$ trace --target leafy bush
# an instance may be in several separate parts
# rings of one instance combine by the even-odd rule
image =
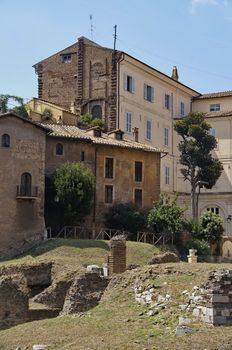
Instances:
[[[209,243],[213,244],[219,241],[220,241],[222,235],[224,231],[223,224],[223,219],[217,214],[215,214],[209,211],[206,212],[201,215],[200,219],[200,223],[201,229],[199,236],[198,234],[199,239],[203,239]]]
[[[159,201],[155,203],[153,208],[150,211],[148,215],[148,224],[151,229],[158,233],[176,234],[180,232],[183,228],[185,220],[184,217],[184,213],[185,209],[180,208],[177,204],[177,195],[173,198],[164,193],[160,195]]]
[[[206,241],[197,239],[190,239],[185,245],[185,253],[187,254],[189,253],[189,249],[196,249],[197,251],[197,255],[201,256],[205,256],[210,255],[210,247],[208,243]]]
[[[82,163],[65,163],[60,167],[56,170],[54,178],[54,183],[57,194],[59,198],[60,203],[62,204],[66,220],[66,222],[70,224],[75,223],[81,221],[84,217],[90,213],[91,209],[94,190],[94,176],[91,170],[87,166]]]
[[[120,203],[113,205],[105,215],[105,223],[108,228],[118,229],[127,231],[135,235],[139,231],[143,231],[146,227],[146,211],[140,210],[132,203]]]

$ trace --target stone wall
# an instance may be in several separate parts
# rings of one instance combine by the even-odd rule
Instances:
[[[27,291],[25,287],[25,283],[22,276],[4,276],[0,278],[0,329],[6,328],[26,321],[28,316],[28,296]]]
[[[109,275],[113,274],[114,273],[122,273],[126,271],[126,241],[125,237],[121,236],[116,236],[111,239],[110,244],[110,254],[108,257],[108,265]]]
[[[1,163],[0,175],[0,260],[2,260],[21,253],[26,250],[35,245],[43,239],[44,231],[44,182],[45,160],[45,131],[36,125],[10,114],[0,117],[0,136],[7,133],[10,137],[10,147],[0,147],[0,165]],[[21,175],[24,173],[30,173],[32,181],[32,193],[31,197],[22,196],[18,195],[17,186],[21,186]]]
[[[209,275],[207,282],[203,284],[199,287],[194,287],[189,303],[186,310],[192,311],[195,316],[199,317],[206,323],[217,325],[232,325],[232,270],[221,269],[217,271],[212,271]]]
[[[66,296],[63,308],[63,313],[66,314],[81,312],[86,311],[91,308],[97,305],[100,300],[103,293],[108,284],[108,279],[99,275],[95,273],[90,273],[86,272],[88,273],[83,273],[75,277],[75,278]]]

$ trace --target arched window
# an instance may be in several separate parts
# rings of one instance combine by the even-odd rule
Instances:
[[[6,147],[6,148],[10,147],[10,136],[7,134],[3,134],[2,137],[2,147]]]
[[[21,196],[25,196],[29,197],[31,196],[32,184],[32,178],[30,173],[29,173],[26,172],[21,175],[21,185],[20,192]]]
[[[56,155],[63,155],[63,145],[61,143],[57,143],[56,146]]]
[[[93,118],[102,118],[102,109],[101,105],[96,105],[92,107],[91,113]]]

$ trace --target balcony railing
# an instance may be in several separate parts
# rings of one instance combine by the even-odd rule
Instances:
[[[19,198],[30,198],[32,199],[38,197],[38,187],[36,186],[29,187],[21,186],[17,186],[17,192],[16,197]]]

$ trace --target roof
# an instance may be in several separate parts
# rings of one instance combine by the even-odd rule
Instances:
[[[26,103],[26,105],[30,103],[31,101],[35,100],[39,102],[41,101],[41,102],[57,109],[61,111],[66,112],[70,114],[75,115],[77,117],[79,117],[79,115],[75,113],[74,113],[67,109],[59,105],[55,104],[43,99],[35,97],[34,96],[31,100]]]
[[[132,149],[141,150],[149,152],[160,153],[166,153],[164,150],[144,144],[127,139],[121,140],[117,140],[112,138],[103,132],[101,137],[95,137],[75,126],[70,125],[48,124],[45,126],[51,130],[49,137],[58,137],[75,140],[80,140],[91,143],[96,144],[117,147]]]
[[[229,111],[223,111],[213,112],[209,112],[204,114],[204,117],[209,118],[221,117],[225,117],[232,116],[232,110],[227,110]]]
[[[223,97],[230,97],[228,96],[232,97],[232,90],[228,90],[228,91],[217,92],[211,93],[203,94],[199,96],[194,98],[195,100],[202,99],[218,98]]]
[[[140,63],[151,69],[159,74],[160,74],[165,77],[169,79],[173,82],[190,90],[195,94],[199,96],[201,96],[201,94],[197,91],[184,84],[177,80],[172,78],[173,77],[169,76],[162,72],[149,65],[125,52],[121,52],[124,54]]]
[[[45,126],[41,124],[34,122],[32,120],[25,118],[24,118],[20,116],[14,112],[8,112],[6,113],[0,114],[0,119],[2,119],[8,117],[14,117],[21,120],[26,123],[28,123],[36,127],[41,129],[45,132],[50,133],[50,129],[49,129]]]

